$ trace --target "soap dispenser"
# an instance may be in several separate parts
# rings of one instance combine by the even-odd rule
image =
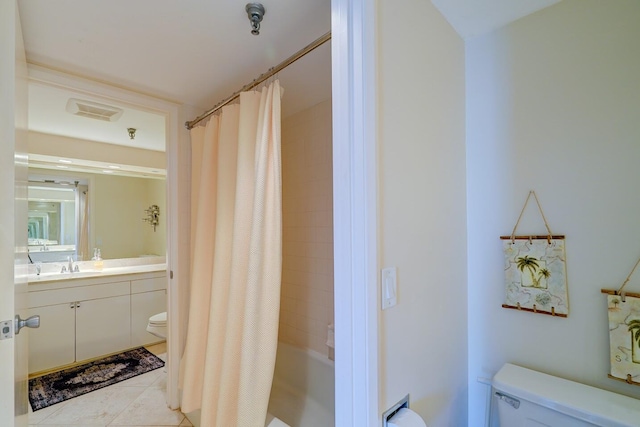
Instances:
[[[103,261],[101,257],[101,252],[99,248],[94,248],[94,255],[92,259],[94,263],[94,269],[99,271],[102,270],[103,266]]]

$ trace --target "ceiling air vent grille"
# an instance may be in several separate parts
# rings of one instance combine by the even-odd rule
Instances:
[[[124,111],[120,108],[90,101],[71,98],[67,101],[66,111],[75,115],[110,122],[114,122],[118,120]]]

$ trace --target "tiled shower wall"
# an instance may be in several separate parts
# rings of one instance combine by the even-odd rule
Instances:
[[[327,326],[333,322],[333,246],[332,151],[331,101],[327,100],[283,120],[282,127],[283,224],[283,264],[279,340],[295,346],[310,349],[325,355],[330,355],[327,345]]]

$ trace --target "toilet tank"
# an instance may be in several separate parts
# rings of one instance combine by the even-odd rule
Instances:
[[[503,427],[560,427],[569,426],[573,427],[592,426],[621,427],[640,427],[640,400],[621,395],[510,364],[505,364],[494,377],[492,382],[494,403],[498,413],[499,425]]]

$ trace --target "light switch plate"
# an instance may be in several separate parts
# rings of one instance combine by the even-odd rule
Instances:
[[[388,268],[382,269],[381,280],[381,292],[382,310],[395,306],[397,303],[397,267],[390,267]]]

